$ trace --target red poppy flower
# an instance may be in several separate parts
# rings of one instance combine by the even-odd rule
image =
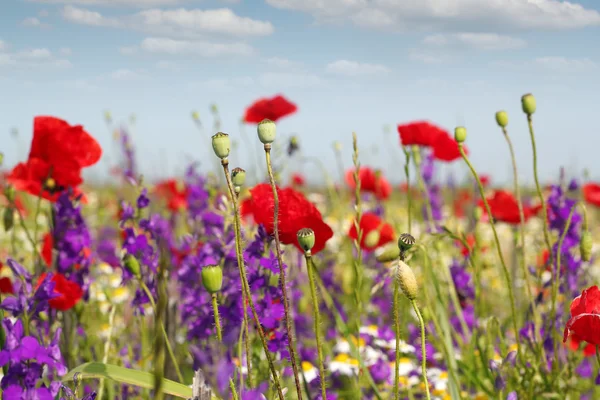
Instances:
[[[600,184],[594,183],[587,183],[582,187],[583,194],[585,201],[595,206],[600,207]]]
[[[19,190],[54,201],[58,198],[61,191],[69,187],[76,189],[82,183],[81,170],[94,164],[100,159],[102,152],[101,148],[97,141],[84,130],[81,125],[71,126],[65,121],[52,117],[42,117],[34,118],[34,131],[28,160],[16,165],[7,177],[7,181],[11,183]]]
[[[597,346],[600,345],[600,290],[596,285],[584,290],[582,294],[574,299],[570,308],[571,317],[565,327],[563,339],[565,343],[569,335],[575,335],[577,339]]]
[[[400,135],[401,142],[403,146],[416,145],[430,147],[434,144],[440,135],[449,135],[446,131],[426,121],[417,121],[405,124],[399,124],[397,128]]]
[[[483,174],[479,176],[481,182],[484,187],[490,186],[489,185],[491,181],[491,177],[489,175]]]
[[[582,341],[576,334],[572,334],[570,337],[570,341],[569,346],[572,351],[576,351],[579,350]],[[584,346],[583,351],[583,353],[585,357],[589,357],[594,355],[596,350],[596,345],[589,343],[588,343]]]
[[[277,189],[279,204],[278,227],[280,241],[285,244],[292,244],[302,251],[297,242],[297,233],[300,229],[309,228],[315,232],[315,244],[312,250],[313,254],[323,250],[327,242],[333,235],[332,229],[323,221],[322,216],[316,207],[299,192],[291,188]],[[265,183],[257,185],[250,190],[251,197],[243,203],[242,210],[247,215],[253,215],[255,223],[264,225],[268,233],[272,236],[274,229],[274,206],[272,189],[270,185]]]
[[[43,238],[43,243],[41,253],[43,259],[47,266],[50,267],[52,266],[54,244],[53,237],[50,233],[46,233]]]
[[[366,213],[361,218],[359,225],[359,227],[362,233],[360,245],[362,249],[371,251],[377,248],[395,240],[394,231],[391,225],[381,220],[376,214],[370,213]],[[348,233],[349,237],[354,240],[358,239],[358,233],[355,224],[353,223]]]
[[[280,119],[297,111],[297,106],[289,101],[281,95],[277,95],[272,98],[262,98],[256,101],[246,109],[244,119],[245,123],[258,123],[265,119],[269,119],[275,122]]]
[[[465,189],[459,191],[453,203],[454,213],[457,218],[461,218],[465,217],[466,213],[465,214],[465,209],[472,205],[472,192],[469,190],[463,190]]]
[[[54,274],[50,280],[55,283],[54,290],[54,294],[59,295],[49,301],[50,307],[57,310],[64,311],[71,309],[80,300],[83,295],[83,289],[76,283],[68,280],[61,274]],[[39,277],[36,289],[37,289],[46,277],[46,273],[44,273]]]
[[[462,157],[459,150],[459,145],[457,141],[452,137],[447,134],[439,135],[433,145],[433,155],[437,160],[447,162],[451,162],[456,160]],[[463,147],[465,154],[468,154],[468,149],[463,144]]]
[[[510,192],[503,190],[496,190],[491,198],[487,198],[493,218],[497,221],[513,224],[520,224],[520,218],[517,200],[514,197]],[[524,219],[526,221],[537,214],[541,209],[541,205],[534,206],[532,207],[523,205]],[[479,201],[479,206],[484,208],[483,201]]]
[[[291,179],[292,177],[292,181],[293,185],[298,186],[304,186],[305,184],[305,177],[298,173],[293,173]]]
[[[187,197],[188,199],[189,190],[185,184],[179,184],[174,178],[157,183],[155,187],[155,192],[160,196],[166,199],[168,208],[172,211],[176,211],[187,208],[188,204]]]
[[[392,187],[385,177],[381,173],[380,171],[374,171],[368,167],[362,167],[359,172],[359,178],[361,185],[361,192],[369,192],[374,194],[379,199],[387,199],[391,195]],[[356,185],[354,175],[355,169],[347,170],[346,177],[346,181],[351,189],[355,189]]]
[[[0,279],[0,293],[5,294],[12,294],[15,292],[14,291],[11,280],[7,277],[3,277],[1,278]],[[0,260],[0,271],[3,267],[3,264]]]

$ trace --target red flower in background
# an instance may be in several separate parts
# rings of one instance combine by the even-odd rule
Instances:
[[[279,203],[278,226],[280,241],[285,244],[292,244],[302,251],[297,241],[297,233],[300,229],[309,228],[315,232],[315,244],[311,253],[317,253],[325,248],[326,243],[333,235],[332,229],[323,221],[322,216],[314,204],[305,198],[303,194],[291,188],[277,189]],[[242,213],[246,215],[253,215],[255,223],[264,225],[270,235],[274,235],[274,208],[273,193],[270,185],[265,183],[257,185],[250,190],[251,197],[242,204]]]
[[[68,280],[61,274],[54,274],[50,280],[55,283],[53,293],[58,296],[50,300],[49,303],[50,307],[57,310],[64,311],[71,309],[80,300],[83,295],[83,289],[76,283]],[[36,288],[39,287],[46,277],[47,273],[43,273],[39,278]]]
[[[0,293],[5,294],[12,294],[15,292],[14,291],[11,280],[7,277],[3,277],[1,278],[0,279]],[[3,268],[4,264],[0,261],[0,270]]]
[[[402,145],[406,146],[415,145],[429,147],[433,146],[437,139],[442,135],[449,135],[446,131],[426,121],[418,121],[405,124],[399,124],[397,128],[400,135]]]
[[[269,119],[275,122],[280,119],[297,111],[297,106],[289,101],[281,95],[277,95],[272,98],[262,98],[256,101],[246,109],[244,117],[244,122],[249,123],[258,123],[265,119]]]
[[[513,224],[520,224],[520,218],[517,200],[514,197],[510,192],[503,190],[496,190],[491,198],[486,198],[490,207],[493,218],[497,221]],[[541,205],[534,206],[532,207],[523,205],[524,219],[527,221],[541,210]],[[483,201],[479,200],[479,206],[485,208]]]
[[[159,182],[155,186],[155,193],[164,198],[167,202],[167,207],[172,211],[177,211],[181,209],[186,209],[188,205],[188,198],[189,190],[184,183],[180,184],[174,179],[170,179]]]
[[[42,242],[43,241],[41,253],[42,258],[48,267],[52,267],[53,255],[54,242],[53,237],[50,233],[46,233],[43,238]]]
[[[376,214],[371,213],[367,213],[362,216],[359,224],[359,228],[362,233],[360,244],[361,248],[366,250],[371,251],[377,248],[395,240],[394,230],[391,225],[381,220]],[[358,239],[358,233],[355,224],[353,223],[348,233],[349,237],[354,240]]]
[[[587,183],[582,187],[583,194],[585,201],[595,206],[600,207],[600,184],[594,183]]]
[[[481,174],[479,177],[481,182],[484,187],[488,187],[491,181],[491,177],[490,176],[485,174]]]
[[[584,290],[582,294],[574,299],[570,308],[571,317],[566,324],[563,337],[564,343],[570,335],[575,336],[577,341],[583,341],[597,346],[600,345],[600,290],[596,285]]]
[[[453,202],[454,213],[457,218],[462,218],[466,216],[465,210],[472,206],[472,202],[473,198],[470,190],[461,189],[458,193],[456,197]]]
[[[293,175],[291,176],[293,185],[298,186],[304,186],[306,182],[304,176],[298,173],[291,174]]]
[[[582,341],[577,335],[573,334],[570,337],[570,341],[569,346],[573,352],[579,350],[580,345]],[[583,353],[585,357],[589,357],[594,355],[596,351],[596,345],[589,343],[588,343],[584,346],[583,351]]]
[[[94,165],[101,158],[102,150],[98,142],[83,129],[81,125],[71,126],[65,121],[57,118],[41,116],[34,119],[34,131],[28,160],[16,165],[7,177],[7,181],[13,184],[16,189],[28,192],[33,195],[42,197],[55,202],[61,191],[70,187],[77,192],[77,188],[83,181],[81,174],[83,168]]]
[[[361,167],[359,173],[359,179],[361,186],[361,192],[369,192],[374,194],[379,199],[388,199],[392,191],[392,187],[385,177],[381,173],[380,171],[374,171],[370,168],[366,167]],[[351,189],[355,189],[356,185],[354,175],[355,169],[347,170],[346,177],[346,181]]]
[[[459,150],[459,145],[453,137],[451,137],[447,134],[443,135],[440,135],[436,141],[433,146],[433,155],[437,160],[447,162],[451,162],[461,158],[462,157]],[[468,149],[463,144],[463,147],[465,154],[468,154]]]

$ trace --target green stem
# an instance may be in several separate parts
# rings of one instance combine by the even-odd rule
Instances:
[[[393,302],[394,306],[394,313],[395,339],[395,359],[394,382],[393,390],[394,392],[394,399],[399,400],[399,370],[400,368],[399,361],[401,357],[400,350],[400,329],[399,304],[400,295],[399,294],[399,277],[394,274]]]
[[[114,304],[109,315],[109,330],[108,337],[105,344],[104,349],[104,353],[102,361],[104,365],[108,363],[108,358],[110,350],[110,346],[112,338],[114,323],[115,316],[116,312],[116,307]],[[98,393],[98,399],[101,400],[103,399],[103,395],[105,383],[105,379],[101,379],[99,388]]]
[[[279,217],[279,202],[271,160],[271,144],[264,145],[268,175],[273,194],[274,208],[274,219],[273,224],[274,238],[276,253],[280,274],[279,280],[282,293],[282,299],[284,307],[284,317],[286,324],[286,329],[288,337],[288,346],[298,399],[302,400],[302,390],[297,363],[294,334],[292,326],[292,316],[290,311],[289,300],[287,292],[287,285],[284,264],[282,259],[281,246],[278,229]]]
[[[267,341],[252,298],[244,264],[243,255],[243,250],[241,244],[241,223],[237,198],[230,176],[227,159],[222,159],[221,162],[228,188],[230,201],[232,202],[234,209],[234,224],[236,248],[236,252],[238,267],[242,284],[243,294],[246,298],[250,307],[263,348],[277,391],[280,400],[284,400],[284,397],[279,379],[273,363],[272,357],[269,351]],[[244,303],[244,312],[247,312],[246,308]],[[250,377],[250,370],[248,374]]]
[[[418,184],[421,191],[425,199],[425,204],[426,212],[431,233],[435,233],[435,221],[434,221],[432,208],[430,196],[424,181],[420,167],[421,166],[420,155],[418,147],[414,146],[412,150],[413,152],[413,161],[415,166]]]
[[[166,331],[164,325],[161,320],[160,327],[165,340],[166,347],[177,374],[180,384],[184,382],[178,363],[172,348]],[[156,316],[159,311],[154,300],[151,292],[145,283],[140,279],[139,283],[141,288],[146,294],[149,299],[155,315]]]
[[[230,377],[229,382],[229,384],[233,399],[234,400],[238,400],[239,398],[237,391],[236,393],[235,385],[232,379]]]
[[[415,300],[411,300],[411,303],[416,314],[419,320],[421,336],[421,341],[422,361],[421,363],[423,379],[424,381],[426,393],[426,399],[431,400],[428,380],[427,375],[426,358],[427,354],[426,347],[425,326],[424,321]]]
[[[515,303],[512,280],[503,255],[500,242],[493,220],[493,216],[488,202],[485,196],[484,188],[478,175],[468,158],[461,143],[459,143],[459,150],[462,157],[476,180],[479,190],[480,195],[484,204],[490,222],[498,254],[505,278],[510,302],[515,339],[517,347],[517,353],[521,359],[521,353],[520,338],[517,321],[517,316],[515,307]]]
[[[412,233],[412,201],[410,181],[410,153],[403,145],[402,147],[405,157],[405,161],[404,170],[406,179],[407,187],[407,194],[408,222],[408,233]]]
[[[357,232],[357,239],[355,242],[355,246],[357,253],[353,263],[355,276],[355,288],[354,292],[357,310],[356,313],[356,332],[357,336],[360,329],[362,309],[362,286],[363,282],[362,257],[362,249],[360,244],[362,240],[363,233],[360,227],[360,222],[362,218],[362,212],[360,192],[361,192],[360,167],[358,146],[356,133],[353,133],[353,161],[355,168],[354,172],[355,188],[355,209],[356,211],[354,225]]]
[[[211,297],[212,299],[212,304],[214,316],[216,330],[216,334],[219,342],[222,342],[222,336],[220,320],[218,305],[218,301],[217,298],[216,293],[213,293]]]
[[[326,390],[325,371],[323,359],[323,352],[321,340],[320,323],[320,316],[319,305],[315,281],[315,267],[309,250],[305,254],[311,294],[313,305],[314,328],[317,345],[319,368],[320,381],[321,389],[322,399],[327,399]]]

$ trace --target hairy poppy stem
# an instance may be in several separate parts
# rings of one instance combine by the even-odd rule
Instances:
[[[165,344],[179,380],[181,383],[185,382],[182,375],[174,353],[171,345],[164,325],[161,320],[160,328],[165,339]],[[151,292],[145,283],[141,279],[139,282],[140,286],[147,296],[148,297],[155,315],[158,311],[157,310],[157,306],[154,300]]]
[[[399,284],[399,278],[394,275],[393,299],[394,315],[395,339],[395,359],[394,380],[394,384],[393,388],[394,394],[394,399],[399,400],[399,372],[400,368],[399,361],[401,356],[400,351],[400,331],[401,329],[399,311],[399,301],[400,297]]]
[[[219,342],[222,342],[222,333],[221,328],[219,311],[218,306],[218,302],[217,298],[216,293],[213,293],[211,297],[215,323],[216,333]]]
[[[515,306],[515,301],[511,276],[506,264],[497,232],[496,228],[493,222],[493,216],[488,202],[486,198],[483,185],[476,171],[465,153],[462,143],[458,144],[460,153],[475,179],[479,188],[479,192],[485,207],[490,222],[499,258],[500,259],[508,290],[512,316],[515,339],[517,347],[517,352],[520,359],[521,357],[521,353],[520,338],[517,320],[517,316]]]
[[[286,323],[286,329],[288,337],[288,348],[293,371],[298,399],[302,400],[302,389],[299,377],[296,355],[294,333],[292,327],[292,317],[290,311],[287,289],[287,285],[285,271],[283,263],[278,229],[279,209],[279,202],[271,160],[271,143],[265,143],[264,147],[266,159],[267,170],[273,194],[274,208],[274,220],[273,225],[276,253],[280,274],[280,286],[282,293],[282,297],[284,308],[284,316]]]
[[[319,368],[320,381],[321,389],[322,399],[327,399],[326,390],[325,371],[323,359],[323,352],[321,340],[320,324],[320,314],[318,298],[315,280],[315,266],[310,251],[306,251],[305,256],[312,300],[313,306],[314,328],[317,345]]]
[[[241,244],[241,223],[239,210],[239,206],[229,171],[228,165],[229,163],[227,158],[223,158],[221,162],[229,191],[229,196],[234,208],[234,224],[237,260],[240,276],[242,283],[243,294],[245,297],[252,312],[253,317],[263,348],[277,391],[280,400],[284,400],[284,397],[278,375],[275,369],[272,357],[269,351],[264,331],[261,324],[252,298],[244,264],[243,255],[243,250]],[[244,302],[244,313],[247,307]],[[249,352],[246,357],[249,358]],[[247,374],[250,375],[250,370]]]
[[[411,300],[411,303],[416,314],[418,318],[420,326],[421,346],[422,358],[421,365],[426,394],[426,399],[431,400],[431,399],[427,374],[426,360],[427,354],[426,346],[425,325],[423,318],[415,300]]]
[[[413,160],[416,170],[417,180],[419,187],[422,192],[425,199],[425,205],[428,222],[431,233],[435,233],[436,227],[433,215],[433,213],[429,191],[427,189],[421,170],[421,164],[419,150],[417,146],[413,146],[412,153],[413,151]]]

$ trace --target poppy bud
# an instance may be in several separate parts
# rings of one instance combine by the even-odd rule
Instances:
[[[222,287],[223,275],[221,267],[216,265],[212,265],[203,267],[201,273],[202,283],[205,289],[211,294],[216,293],[220,291]]]
[[[219,132],[212,136],[212,143],[213,149],[216,155],[221,159],[225,159],[229,156],[231,144],[231,142],[228,134],[221,132]]]
[[[211,104],[210,109],[211,107],[211,112],[214,114],[218,113],[218,107],[216,103],[212,103],[214,104]]]
[[[14,211],[12,207],[7,207],[4,209],[3,220],[5,232],[9,232],[12,228],[14,224]]]
[[[0,153],[0,165],[4,164],[3,163],[4,158],[4,154],[2,153]]]
[[[466,128],[462,127],[456,127],[455,130],[454,135],[456,142],[461,143],[462,143],[466,140],[467,134]]]
[[[135,277],[139,279],[140,277],[141,279],[141,271],[139,261],[132,255],[128,253],[124,255],[123,261],[123,265],[125,269]]]
[[[11,185],[7,185],[4,191],[4,194],[6,198],[9,202],[13,202],[15,198],[15,188]]]
[[[104,113],[104,118],[107,123],[110,123],[112,120],[112,116],[110,111],[106,110]]]
[[[580,255],[582,260],[587,262],[591,259],[591,255],[593,242],[592,237],[589,231],[584,231],[582,234],[580,241]]]
[[[390,247],[386,249],[380,254],[376,257],[377,261],[382,262],[390,262],[396,260],[400,255],[400,250],[398,246],[390,246]]]
[[[372,248],[377,247],[381,237],[378,228],[367,233],[366,237],[365,235],[364,243],[367,247]]]
[[[193,111],[191,114],[193,120],[195,121],[199,121],[200,119],[200,115],[198,111]]]
[[[244,169],[237,167],[239,168],[234,168],[231,172],[232,182],[234,186],[239,187],[243,186],[245,182],[246,175],[246,171]]]
[[[335,141],[333,144],[334,150],[338,152],[340,152],[342,148],[342,146],[340,142],[339,141]]]
[[[498,111],[495,115],[496,121],[499,126],[503,128],[505,128],[508,124],[508,115],[506,111]]]
[[[535,113],[536,109],[536,101],[535,97],[531,94],[525,94],[527,95],[523,95],[521,99],[523,112],[529,116],[530,116]]]
[[[268,119],[264,119],[257,125],[257,131],[259,139],[263,144],[268,144],[272,143],[275,139],[276,135],[276,124],[272,121]]]
[[[398,240],[398,246],[400,250],[404,252],[405,251],[409,250],[416,242],[415,238],[411,235],[408,233],[405,233],[401,234]]]
[[[411,301],[416,299],[418,294],[418,287],[416,279],[414,273],[409,265],[400,260],[399,259],[396,273],[399,280],[400,286],[405,296]]]
[[[302,228],[297,233],[297,239],[300,246],[307,254],[314,247],[315,243],[315,235],[313,230],[309,228]]]

